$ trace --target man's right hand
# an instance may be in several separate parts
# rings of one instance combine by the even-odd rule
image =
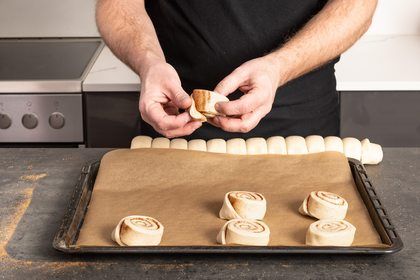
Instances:
[[[179,113],[179,109],[188,109],[191,105],[191,98],[182,88],[180,79],[175,69],[167,63],[161,61],[157,61],[150,66],[143,69],[140,74],[141,80],[141,89],[139,107],[142,119],[148,123],[159,133],[166,137],[171,138],[189,135],[201,126],[201,122],[192,120],[188,112]]]

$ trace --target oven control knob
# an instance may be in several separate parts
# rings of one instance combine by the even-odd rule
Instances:
[[[10,127],[12,123],[12,121],[10,117],[6,114],[1,114],[0,112],[0,129],[6,129]]]
[[[63,114],[58,112],[55,112],[51,114],[49,118],[49,124],[52,128],[56,129],[60,129],[64,127],[65,123],[65,118]]]
[[[23,115],[22,119],[22,123],[25,128],[29,129],[33,129],[37,127],[38,123],[38,117],[34,114],[30,113],[32,114],[27,114]]]

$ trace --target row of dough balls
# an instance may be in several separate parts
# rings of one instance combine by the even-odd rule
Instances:
[[[138,136],[134,138],[131,143],[131,149],[142,148],[167,148],[180,149],[221,153],[249,155],[266,154],[287,154],[292,155],[314,153],[329,151],[335,151],[343,153],[348,157],[359,160],[364,164],[377,164],[382,161],[383,155],[382,149],[380,145],[372,143],[367,138],[361,141],[352,137],[348,137],[343,139],[333,136],[324,137],[317,135],[312,135],[305,138],[300,136],[290,136],[285,138],[280,136],[274,136],[267,139],[261,138],[252,138],[245,140],[241,138],[235,138],[226,141],[222,139],[212,139],[207,141],[200,139],[196,139],[188,141],[184,139],[178,138],[170,140],[166,138],[160,137],[152,139],[150,136]]]

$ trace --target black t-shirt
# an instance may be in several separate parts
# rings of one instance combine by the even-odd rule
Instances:
[[[177,71],[181,79],[183,88],[189,93],[196,88],[213,89],[221,80],[244,62],[264,55],[279,47],[325,6],[325,0],[217,0],[147,0],[146,9],[153,23],[167,60]],[[334,65],[337,59],[322,67],[288,83],[278,89],[272,110],[259,124],[254,130],[246,134],[224,132],[207,124],[195,132],[190,138],[222,138],[282,135],[286,136],[292,134],[307,135],[311,134],[334,135],[338,134],[338,99],[335,87]],[[143,122],[141,130],[142,134],[158,135]],[[241,95],[237,93],[228,97],[235,100]]]

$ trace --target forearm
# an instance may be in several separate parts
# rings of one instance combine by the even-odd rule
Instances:
[[[145,9],[144,0],[98,0],[96,10],[96,20],[98,28],[104,40],[114,54],[141,76],[142,72],[152,63],[159,61],[165,61],[164,55],[159,43],[154,27]]]
[[[358,40],[367,30],[371,24],[371,20],[377,4],[377,0],[330,0],[320,12],[315,16],[294,36],[286,43],[282,47],[267,56],[280,65],[279,70],[279,86],[280,86],[324,64],[338,56],[346,50]]]

